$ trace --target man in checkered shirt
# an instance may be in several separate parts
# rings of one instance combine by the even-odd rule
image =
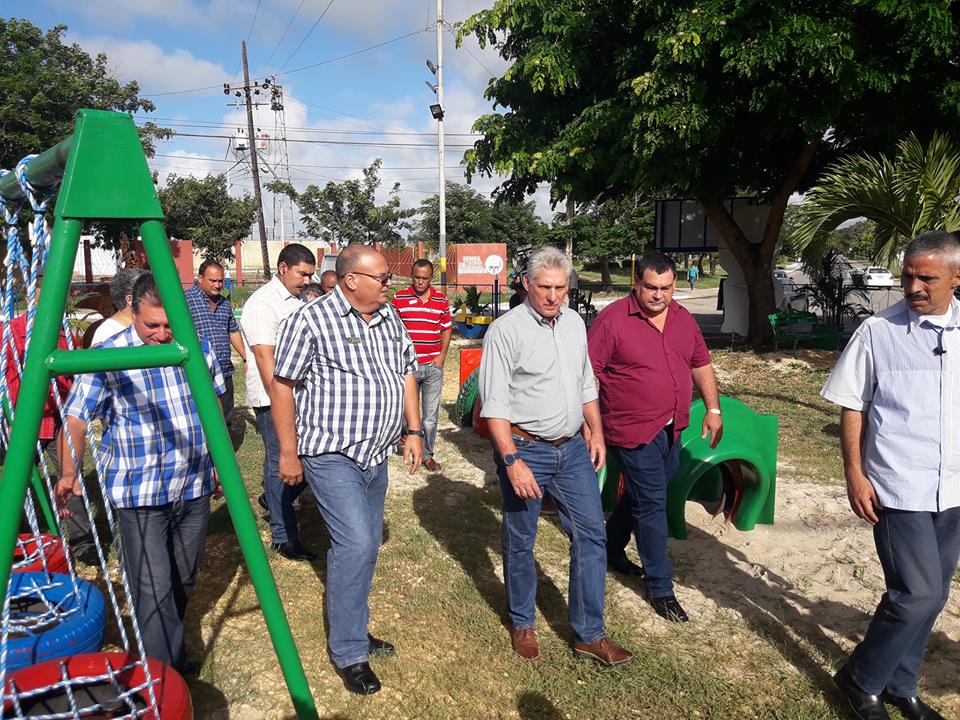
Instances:
[[[328,529],[332,544],[327,556],[326,600],[330,655],[348,690],[367,695],[380,690],[380,683],[368,663],[370,653],[393,654],[393,646],[369,634],[369,594],[382,535],[387,476],[387,456],[400,435],[403,419],[408,430],[404,453],[413,473],[421,465],[423,436],[416,383],[417,358],[412,341],[386,296],[392,277],[384,257],[370,247],[350,245],[339,254],[336,265],[338,287],[289,316],[276,347],[276,364],[271,388],[272,412],[280,447],[279,476],[287,485],[309,484]]]
[[[110,502],[116,508],[126,568],[131,583],[135,607],[147,655],[188,674],[194,671],[197,663],[187,663],[183,640],[183,616],[194,585],[206,538],[212,492],[220,489],[183,368],[177,367],[105,371],[78,375],[63,410],[76,453],[83,454],[88,423],[98,418],[104,422],[99,458]],[[172,333],[152,274],[145,274],[135,282],[132,293],[133,325],[103,343],[100,348],[118,348],[171,343]],[[62,509],[71,495],[81,495],[81,480],[63,432],[58,445],[61,473],[56,492]],[[225,392],[224,380],[217,360],[207,341],[201,337],[201,344],[218,397]]]

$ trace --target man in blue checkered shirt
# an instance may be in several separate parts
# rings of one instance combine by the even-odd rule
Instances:
[[[96,419],[103,421],[103,431],[97,464],[118,517],[125,564],[132,587],[136,611],[147,655],[184,672],[191,672],[186,659],[183,640],[183,619],[188,599],[194,587],[207,533],[211,494],[220,489],[183,368],[176,367],[105,371],[78,375],[63,410],[76,453],[83,454],[88,423]],[[146,273],[135,282],[132,293],[133,325],[100,345],[103,349],[165,344],[173,339],[153,276]],[[63,432],[58,447],[62,473],[56,489],[61,511],[71,495],[80,495],[80,477]],[[207,341],[200,339],[216,392],[221,397],[225,389],[219,364]]]
[[[224,377],[226,390],[221,399],[224,416],[229,426],[234,407],[234,388],[233,379],[234,369],[231,356],[231,346],[236,349],[245,366],[247,361],[240,328],[236,320],[230,301],[222,295],[225,274],[223,266],[215,260],[204,260],[199,267],[197,283],[185,293],[189,309],[199,336],[208,340],[215,353]]]
[[[377,692],[382,686],[367,662],[371,653],[393,653],[393,646],[369,634],[369,594],[382,535],[387,476],[387,455],[400,436],[403,419],[408,431],[404,452],[413,473],[421,464],[423,435],[416,382],[417,357],[411,340],[393,307],[387,304],[387,293],[392,277],[384,257],[368,246],[350,245],[339,254],[336,265],[339,284],[331,292],[290,315],[276,346],[276,364],[270,393],[273,418],[280,446],[279,477],[286,485],[297,485],[307,480],[329,531],[332,545],[327,555],[326,602],[329,631],[328,644],[331,657],[348,690],[365,695]]]

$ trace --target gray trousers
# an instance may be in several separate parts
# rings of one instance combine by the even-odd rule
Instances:
[[[421,403],[421,418],[424,433],[423,444],[423,461],[434,457],[438,423],[439,407],[444,377],[443,369],[435,366],[431,363],[426,363],[418,366],[415,376]]]
[[[885,509],[878,512],[879,521],[874,527],[874,539],[884,574],[886,588],[863,640],[854,650],[847,666],[850,676],[866,692],[878,694],[885,690],[897,696],[910,697],[917,695],[917,680],[931,630],[947,599],[960,554],[960,507],[938,512],[916,512]]]

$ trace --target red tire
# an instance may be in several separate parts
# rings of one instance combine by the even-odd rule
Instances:
[[[27,667],[7,675],[7,695],[13,686],[18,694],[25,715],[31,715],[31,708],[45,714],[67,700],[65,690],[57,689],[28,698],[21,697],[28,692],[53,686],[61,682],[61,663],[66,664],[67,676],[71,678],[90,678],[106,675],[108,662],[115,671],[136,660],[137,656],[122,652],[81,654],[60,660],[52,660]],[[150,710],[149,696],[146,689],[134,696],[138,706],[147,708],[147,712],[139,717],[143,720],[193,720],[192,704],[186,683],[176,671],[154,659],[147,659],[159,713]],[[117,675],[118,682],[127,688],[143,685],[145,674],[143,664],[139,664]],[[91,697],[100,702],[111,699],[103,697],[106,691],[116,695],[109,683],[90,683]],[[85,685],[79,684],[72,687],[79,700],[84,694]],[[3,707],[4,716],[13,709],[9,700]],[[90,706],[80,702],[81,708]]]
[[[60,538],[47,534],[40,534],[38,543],[38,537],[32,534],[20,534],[14,550],[12,572],[43,572],[45,568],[41,554],[46,555],[46,570],[52,573],[68,573],[68,568],[64,544]]]

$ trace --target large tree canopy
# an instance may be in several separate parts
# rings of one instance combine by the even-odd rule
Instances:
[[[137,82],[122,83],[110,75],[107,58],[102,52],[93,58],[76,44],[65,45],[61,37],[67,29],[65,25],[57,25],[46,33],[25,19],[0,19],[0,168],[11,169],[26,155],[47,149],[72,133],[76,110],[87,108],[130,112],[155,110],[153,103],[140,97]],[[145,149],[152,156],[154,139],[170,136],[170,132],[150,123],[140,130]]]
[[[234,243],[249,235],[250,227],[254,220],[256,209],[254,197],[248,195],[238,199],[230,197],[227,191],[225,175],[209,175],[201,179],[171,175],[165,187],[159,191],[159,197],[165,216],[165,226],[170,237],[192,241],[195,247],[205,258],[220,261],[234,258]]]
[[[475,34],[482,44],[494,43],[511,66],[488,86],[487,97],[503,110],[480,117],[474,128],[485,135],[465,157],[471,171],[504,174],[500,193],[517,198],[545,181],[552,183],[555,200],[568,195],[582,201],[640,190],[650,195],[696,197],[744,270],[751,306],[751,335],[756,343],[769,339],[767,313],[773,310],[771,268],[787,199],[813,182],[820,167],[850,153],[888,150],[908,129],[925,138],[936,128],[952,130],[960,126],[959,9],[943,1],[835,0],[771,3],[736,0],[590,0],[498,0],[463,23],[460,34]],[[722,198],[747,193],[762,195],[772,206],[761,244],[751,244],[721,203]]]

